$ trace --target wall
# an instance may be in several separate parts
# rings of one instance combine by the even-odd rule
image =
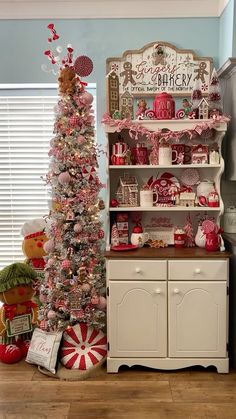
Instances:
[[[219,66],[223,65],[228,58],[233,56],[233,42],[235,28],[234,30],[234,17],[235,7],[234,9],[235,0],[230,0],[219,19]]]
[[[118,56],[128,49],[138,49],[150,42],[157,41],[167,41],[181,48],[192,49],[199,55],[213,57],[216,67],[218,63],[218,18],[179,18],[177,19],[115,19],[71,20],[58,20],[54,22],[57,32],[61,35],[60,45],[64,47],[69,43],[73,45],[78,55],[85,54],[91,57],[94,63],[94,72],[86,81],[97,82],[97,98],[98,120],[100,122],[105,109],[105,62],[107,57]],[[1,20],[0,25],[0,54],[1,58],[0,83],[55,82],[57,78],[51,73],[46,73],[41,70],[41,65],[49,62],[43,54],[44,49],[48,49],[49,44],[47,40],[49,33],[47,26],[50,21],[44,20]],[[100,143],[104,143],[104,136],[102,128],[98,123],[98,138]],[[105,180],[105,171],[101,170],[101,180]],[[99,167],[104,167],[102,160]]]

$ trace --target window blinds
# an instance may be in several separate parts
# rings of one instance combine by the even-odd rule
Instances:
[[[20,232],[23,223],[31,219],[48,215],[48,202],[50,198],[50,194],[44,180],[46,174],[48,170],[49,161],[48,154],[50,140],[53,136],[54,114],[54,107],[58,100],[55,89],[47,95],[41,93],[37,95],[37,89],[34,89],[34,94],[30,95],[18,90],[12,90],[2,95],[0,90],[0,269],[12,262],[25,260],[21,249],[22,239]],[[90,87],[89,91],[95,96],[95,89]]]

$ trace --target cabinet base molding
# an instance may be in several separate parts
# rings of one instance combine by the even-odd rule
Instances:
[[[120,366],[124,365],[129,367],[134,366],[143,366],[156,369],[170,370],[174,370],[194,366],[201,366],[205,367],[214,366],[216,367],[218,373],[229,373],[229,358],[215,358],[213,359],[203,358],[155,358],[143,359],[145,358],[111,358],[107,357],[107,373],[117,373]]]

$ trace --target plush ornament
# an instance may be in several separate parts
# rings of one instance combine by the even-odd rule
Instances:
[[[62,185],[64,185],[70,183],[72,179],[69,173],[70,172],[61,172],[58,177],[58,182]]]
[[[34,325],[37,325],[37,306],[32,300],[34,293],[33,286],[37,279],[37,275],[31,267],[23,263],[14,263],[4,268],[0,273],[0,300],[3,304],[0,310],[0,361],[10,364],[20,361],[27,353]]]
[[[73,95],[75,92],[76,83],[76,79],[75,77],[76,75],[74,69],[70,67],[66,67],[61,69],[60,74],[58,78],[59,84],[59,91],[62,96],[73,96]]]
[[[21,230],[21,234],[24,238],[22,244],[22,248],[23,252],[26,257],[25,263],[27,263],[36,272],[38,279],[37,283],[35,285],[35,300],[39,305],[38,295],[39,297],[39,288],[42,281],[44,281],[44,274],[45,262],[44,257],[47,253],[44,248],[44,245],[47,243],[48,239],[45,232],[46,225],[46,221],[42,218],[37,218],[24,223]]]
[[[30,266],[37,271],[43,271],[45,264],[44,257],[47,253],[44,248],[44,244],[49,240],[45,233],[46,223],[43,218],[38,218],[24,223],[21,230],[21,234],[24,238],[22,244],[22,248],[23,252],[26,257],[26,263],[31,265]]]
[[[107,353],[107,341],[106,337],[102,331],[98,331],[94,328],[90,327],[83,323],[79,323],[72,327],[70,327],[64,332],[63,337],[61,352],[61,362],[66,368],[71,369],[87,370],[91,369],[105,358]]]

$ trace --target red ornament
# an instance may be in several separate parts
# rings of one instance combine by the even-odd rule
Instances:
[[[74,69],[77,75],[81,77],[85,77],[89,75],[90,75],[93,70],[93,64],[92,60],[88,57],[84,55],[77,57],[74,63]]]
[[[71,261],[67,259],[65,259],[62,263],[61,265],[62,269],[69,269],[71,266]]]
[[[80,120],[78,116],[72,116],[69,118],[69,122],[71,127],[75,127],[79,125],[79,122]]]
[[[99,230],[98,235],[98,236],[100,239],[104,238],[104,231],[103,230]]]
[[[118,207],[119,205],[118,201],[116,199],[112,199],[110,204],[112,208],[113,207]]]
[[[173,97],[169,94],[164,92],[162,93],[157,95],[153,103],[153,109],[155,113],[156,117],[156,119],[162,120],[167,119],[171,119],[175,117],[175,103]]]

